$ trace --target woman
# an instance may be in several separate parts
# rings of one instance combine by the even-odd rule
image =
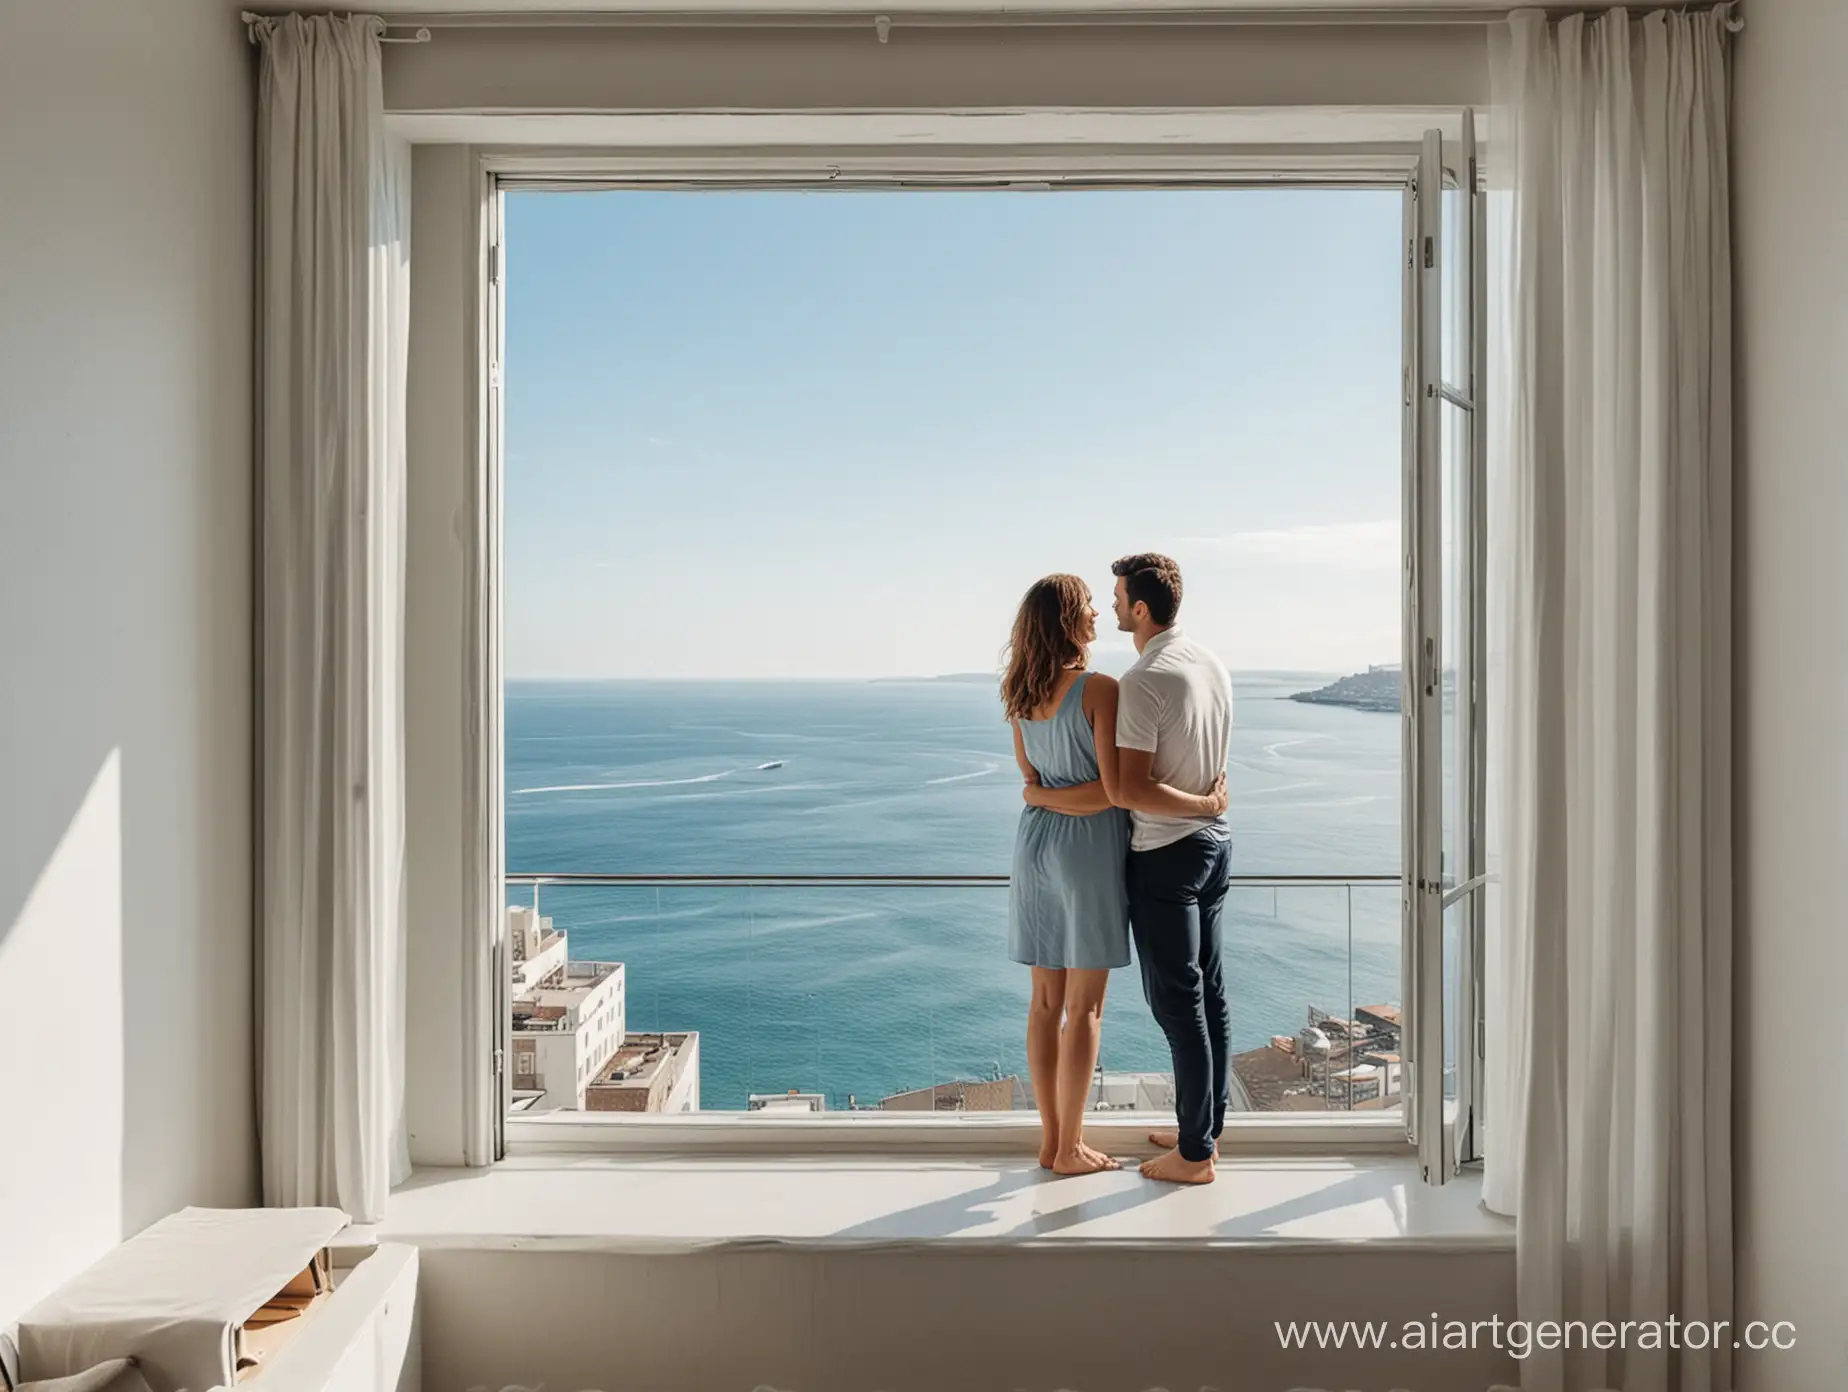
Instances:
[[[1096,635],[1096,612],[1084,581],[1061,573],[1034,583],[1022,601],[1013,628],[1001,690],[1025,787],[1012,870],[1009,910],[1010,956],[1033,969],[1027,1040],[1029,1069],[1042,1124],[1039,1164],[1062,1175],[1118,1169],[1117,1161],[1083,1144],[1082,1124],[1099,1050],[1101,1015],[1109,971],[1130,963],[1125,867],[1129,840],[1128,814],[1112,805],[1106,784],[1115,784],[1117,684],[1112,678],[1087,672],[1088,650]]]

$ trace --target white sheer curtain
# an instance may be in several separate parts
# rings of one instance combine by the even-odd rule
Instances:
[[[403,646],[405,450],[404,401],[408,331],[409,149],[384,131],[378,18],[290,16],[251,23],[260,50],[257,229],[259,269],[258,415],[261,524],[260,1126],[264,1201],[273,1205],[337,1204],[362,1222],[381,1218],[389,1188],[410,1172],[404,1123],[404,863]]]
[[[1731,348],[1724,14],[1653,14],[1634,22],[1620,11],[1596,20],[1518,13],[1496,37],[1491,188],[1496,310],[1491,455],[1493,841],[1503,878],[1491,924],[1487,1201],[1518,1219],[1520,1317],[1530,1320],[1726,1320],[1731,1318],[1730,1013]],[[1730,1389],[1732,1334],[1716,1349],[1538,1352],[1522,1368],[1527,1389]]]

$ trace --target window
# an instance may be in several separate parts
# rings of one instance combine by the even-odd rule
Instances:
[[[1170,551],[1188,579],[1183,621],[1233,668],[1237,703],[1230,774],[1235,861],[1225,934],[1240,1109],[1380,1119],[1403,1111],[1418,1051],[1410,1009],[1433,959],[1422,935],[1423,825],[1439,817],[1437,1009],[1463,1012],[1473,877],[1469,757],[1481,723],[1451,695],[1401,708],[1429,656],[1449,694],[1471,652],[1425,641],[1473,623],[1474,503],[1450,486],[1436,496],[1437,551],[1419,548],[1432,458],[1469,477],[1470,384],[1444,372],[1444,449],[1429,449],[1421,402],[1427,340],[1416,312],[1426,283],[1406,267],[1428,218],[1402,188],[1124,188],[1078,190],[539,188],[508,182],[501,203],[505,891],[582,961],[620,962],[618,1073],[635,1043],[688,1035],[699,1108],[742,1116],[1023,1111],[1032,1107],[1022,1040],[1028,973],[1006,957],[1006,880],[1021,792],[992,676],[1021,589],[1041,573],[1070,569],[1088,580],[1102,612],[1094,666],[1113,672],[1134,657],[1110,629],[1108,562],[1132,550]],[[1093,1102],[1099,1113],[1167,1112],[1169,1062],[1132,967],[1111,981]],[[1442,607],[1408,600],[1406,551]],[[1420,793],[1429,749],[1449,801]]]
[[[1410,250],[1408,284],[1407,663],[1414,700],[1405,712],[1407,767],[1407,978],[1417,1015],[1407,1039],[1411,1101],[1407,1133],[1418,1143],[1427,1180],[1441,1184],[1457,1163],[1480,1157],[1482,1098],[1482,983],[1485,874],[1485,524],[1483,387],[1486,226],[1471,113],[1465,112],[1459,142],[1448,146],[1441,132],[1427,132],[1407,209]]]

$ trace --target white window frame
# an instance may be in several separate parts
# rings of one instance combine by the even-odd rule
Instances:
[[[1405,848],[1404,979],[1405,1126],[1427,1184],[1446,1184],[1460,1166],[1481,1159],[1485,1042],[1483,985],[1486,869],[1486,209],[1474,113],[1465,109],[1454,145],[1440,127],[1425,132],[1406,203],[1405,581],[1406,613],[1402,696]],[[1443,414],[1447,405],[1468,417],[1454,514],[1464,522],[1456,600],[1459,634],[1443,632]],[[1461,904],[1455,1007],[1457,1083],[1455,1098],[1444,1098],[1445,912]],[[1455,709],[1458,732],[1455,798],[1447,807],[1443,779],[1443,682],[1452,640],[1457,651]],[[1460,190],[1462,246],[1447,248],[1442,193]],[[1455,319],[1444,321],[1443,276],[1453,254],[1457,259]],[[1446,810],[1457,822],[1458,865],[1444,863]],[[1446,380],[1443,349],[1455,338],[1462,382]]]
[[[1461,112],[1397,112],[1379,118],[1392,139],[1297,150],[1222,146],[1139,148],[1104,140],[1048,156],[1044,148],[991,143],[973,153],[950,139],[876,151],[820,137],[815,152],[774,154],[696,146],[666,152],[475,147],[478,274],[471,329],[476,404],[470,514],[466,530],[468,733],[474,751],[464,788],[466,822],[476,833],[465,852],[467,895],[478,925],[466,945],[464,1051],[485,1065],[465,1085],[465,1130],[470,1156],[585,1152],[645,1155],[692,1150],[716,1154],[848,1153],[973,1154],[1028,1147],[1039,1132],[1037,1119],[1022,1115],[749,1117],[711,1112],[682,1116],[510,1115],[511,1043],[505,955],[501,617],[502,425],[498,387],[503,340],[502,195],[509,188],[1091,188],[1411,188],[1422,151],[1404,140],[1408,120],[1461,133]],[[1413,1062],[1407,1058],[1402,1113],[1263,1114],[1230,1123],[1220,1145],[1228,1153],[1403,1154],[1409,1146]],[[1108,1143],[1138,1144],[1150,1125],[1148,1116],[1102,1113],[1086,1124]],[[1106,129],[1113,113],[1033,113],[1040,122],[1057,115]],[[860,128],[863,116],[836,117],[840,136]],[[1440,1109],[1439,1135],[1450,1135],[1456,1108]],[[1407,368],[1415,341],[1408,293]],[[1411,1006],[1414,978],[1404,975],[1401,1000]],[[1442,1183],[1448,1163],[1426,1178]],[[1401,1040],[1417,1025],[1408,1014]],[[1417,441],[1408,420],[1407,450]]]

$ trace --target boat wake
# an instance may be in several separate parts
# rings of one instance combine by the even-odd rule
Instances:
[[[997,772],[1001,766],[997,763],[990,763],[977,770],[925,780],[925,786],[944,784],[984,777]]]
[[[1305,744],[1328,740],[1331,736],[1324,733],[1314,733],[1265,744],[1262,751],[1265,756],[1275,759],[1281,757],[1281,751]]]
[[[516,790],[515,795],[525,795],[646,788],[704,784],[731,777],[745,769],[730,769],[715,773],[685,778],[589,783],[569,785],[550,785]]]
[[[1316,788],[1325,786],[1324,780],[1305,780],[1249,790],[1240,790],[1234,795],[1239,800],[1310,788]]]

